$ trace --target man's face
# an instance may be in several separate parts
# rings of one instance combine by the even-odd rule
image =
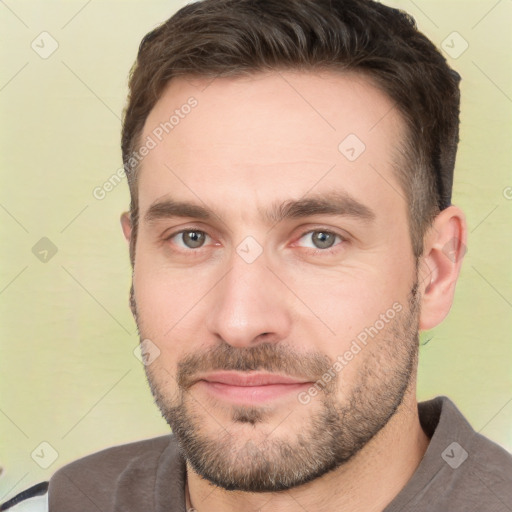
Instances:
[[[164,417],[173,429],[193,470],[224,488],[251,491],[281,490],[305,483],[348,461],[384,426],[414,385],[418,326],[417,274],[408,231],[407,206],[394,172],[396,149],[403,137],[404,124],[389,99],[362,78],[352,74],[317,74],[287,72],[208,80],[173,79],[147,119],[141,141],[151,138],[158,143],[142,161],[138,190],[140,210],[134,271],[134,302],[140,335],[160,355],[146,368],[150,386]],[[168,135],[160,127],[179,109]],[[181,108],[192,95],[198,103],[194,108]]]

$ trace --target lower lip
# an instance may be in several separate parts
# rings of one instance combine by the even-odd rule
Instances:
[[[244,404],[261,403],[266,402],[286,396],[293,392],[297,393],[311,385],[308,383],[273,384],[252,386],[239,386],[226,384],[218,382],[202,381],[195,383],[212,395],[223,400]]]

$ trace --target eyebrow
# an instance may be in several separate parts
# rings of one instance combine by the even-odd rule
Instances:
[[[307,217],[317,215],[332,215],[352,217],[369,223],[374,220],[376,216],[375,212],[352,196],[345,192],[330,192],[306,197],[298,200],[292,200],[286,201],[282,204],[274,203],[268,211],[262,212],[265,219],[270,223],[277,223],[287,219],[294,219]]]
[[[296,200],[288,200],[282,203],[276,202],[272,204],[268,210],[258,209],[267,224],[275,224],[287,219],[296,219],[319,215],[331,215],[351,217],[366,223],[372,222],[376,216],[375,212],[346,192],[329,192],[310,196]],[[190,202],[178,201],[172,199],[158,200],[150,206],[144,216],[144,222],[149,223],[163,219],[176,217],[191,218],[207,221],[220,217],[214,211],[207,207]]]

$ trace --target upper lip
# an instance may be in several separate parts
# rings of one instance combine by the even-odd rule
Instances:
[[[256,373],[221,371],[223,372],[214,372],[200,376],[197,380],[201,380],[220,383],[228,385],[239,386],[256,386],[276,384],[295,384],[309,382],[303,379],[300,379],[289,376],[285,376],[273,373],[264,373],[260,372]]]

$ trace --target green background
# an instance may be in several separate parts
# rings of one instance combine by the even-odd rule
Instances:
[[[1,63],[0,75],[1,143],[0,232],[2,252],[0,271],[0,467],[0,502],[32,484],[45,479],[66,462],[109,446],[169,432],[149,394],[142,365],[133,353],[138,341],[128,304],[130,269],[127,248],[120,232],[119,213],[128,207],[129,197],[125,179],[100,201],[92,193],[120,169],[120,119],[125,100],[127,75],[143,35],[186,3],[175,1],[0,1]],[[421,29],[440,47],[443,43],[460,51],[463,41],[451,33],[458,32],[469,46],[464,53],[449,60],[463,77],[462,128],[452,201],[466,211],[470,233],[468,247],[451,314],[440,327],[422,335],[418,398],[425,399],[441,394],[450,396],[476,429],[512,451],[512,292],[510,231],[512,224],[512,141],[511,0],[461,1],[402,0],[388,3],[411,12]],[[43,30],[49,32],[60,46],[45,60],[30,46]],[[45,236],[57,247],[57,254],[42,263],[31,249]],[[37,465],[37,453],[53,453],[39,443],[48,442],[59,455],[46,470]]]

